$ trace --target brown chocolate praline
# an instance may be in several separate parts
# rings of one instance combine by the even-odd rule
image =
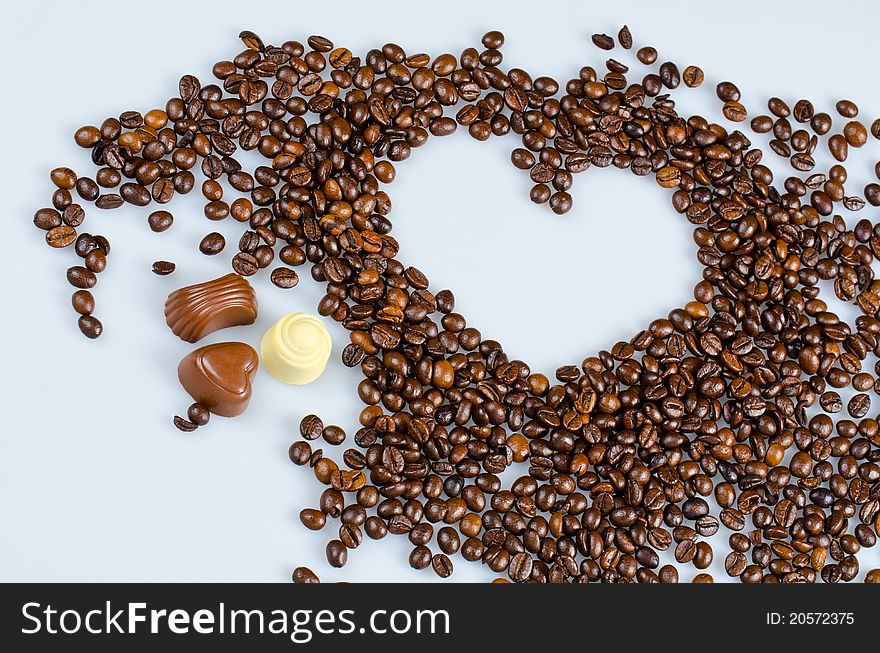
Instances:
[[[178,376],[181,384],[196,402],[207,408],[211,413],[226,417],[233,417],[243,413],[249,402],[252,390],[251,381],[257,370],[259,361],[257,352],[247,344],[238,342],[228,342],[209,345],[194,350],[181,361],[178,368]]]

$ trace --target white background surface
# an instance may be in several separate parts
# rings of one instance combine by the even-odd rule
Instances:
[[[63,272],[75,262],[72,250],[51,251],[30,221],[36,208],[50,204],[49,169],[62,164],[92,176],[88,153],[72,144],[73,130],[128,109],[163,107],[185,72],[209,82],[211,65],[242,50],[237,32],[250,28],[270,44],[320,33],[360,54],[391,39],[411,52],[458,53],[491,28],[505,32],[504,63],[565,82],[587,63],[600,70],[608,55],[590,45],[588,35],[629,25],[637,43],[629,55],[618,49],[611,55],[628,63],[639,46],[650,44],[681,67],[696,63],[706,71],[706,83],[697,91],[681,88],[674,95],[682,113],[697,112],[721,120],[713,85],[724,78],[736,81],[753,116],[771,94],[793,101],[804,96],[833,115],[833,102],[844,95],[858,102],[867,125],[880,111],[876,71],[877,3],[778,2],[698,3],[674,2],[434,3],[155,1],[148,3],[90,2],[10,3],[2,43],[4,67],[2,187],[4,298],[0,416],[0,581],[287,581],[292,567],[305,563],[326,580],[433,581],[434,573],[409,569],[406,538],[366,541],[341,571],[328,568],[322,550],[336,528],[311,533],[298,523],[298,510],[316,504],[321,489],[308,470],[291,465],[286,454],[302,415],[314,411],[353,434],[360,405],[355,391],[361,372],[344,368],[337,357],[347,341],[344,329],[328,321],[335,345],[326,375],[309,387],[285,387],[260,370],[249,412],[233,421],[217,418],[194,434],[179,433],[169,421],[190,402],[176,380],[176,364],[191,348],[170,333],[162,317],[163,300],[172,289],[224,274],[242,228],[231,220],[219,227],[230,242],[224,255],[208,259],[196,251],[201,236],[217,227],[203,218],[197,191],[169,205],[177,220],[170,231],[154,235],[145,225],[150,208],[90,209],[83,230],[108,235],[114,248],[94,295],[106,334],[95,343],[80,336]],[[434,139],[402,165],[390,192],[402,260],[426,271],[435,289],[450,287],[469,323],[545,374],[631,336],[652,319],[689,300],[700,273],[689,225],[670,208],[669,195],[652,182],[614,169],[594,170],[575,178],[573,212],[561,218],[528,202],[529,177],[508,163],[517,136],[477,144],[461,131],[444,142]],[[296,290],[275,289],[265,274],[254,280],[262,309],[257,325],[215,333],[202,343],[241,339],[257,347],[263,331],[287,311],[314,311],[321,293],[304,266]],[[861,189],[878,154],[876,141],[848,169]],[[456,580],[489,580],[488,571],[455,556]],[[161,258],[177,262],[178,272],[162,279],[149,273],[150,263]],[[726,530],[711,572],[722,581]],[[862,570],[878,566],[876,553],[861,554]]]

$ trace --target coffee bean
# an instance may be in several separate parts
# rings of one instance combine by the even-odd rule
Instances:
[[[75,229],[67,225],[60,225],[49,229],[46,235],[46,241],[52,248],[62,248],[67,247],[74,243],[77,237],[77,233]]]
[[[292,574],[292,581],[296,584],[320,583],[319,577],[310,569],[307,567],[300,566],[295,568]]]
[[[187,413],[188,419],[195,424],[199,426],[204,426],[209,422],[210,414],[208,408],[198,403],[194,403],[189,406]]]
[[[33,220],[34,223],[37,228],[48,231],[60,226],[62,223],[61,213],[53,208],[43,208],[35,212]]]
[[[191,432],[196,430],[198,426],[190,421],[179,416],[174,416],[173,422],[176,427],[181,431],[186,432]]]
[[[51,181],[59,188],[69,190],[75,188],[77,177],[72,169],[64,167],[60,167],[52,170],[50,174]]]
[[[363,533],[357,525],[349,523],[343,523],[339,529],[339,538],[348,549],[355,549],[360,545],[363,539]]]
[[[327,544],[326,551],[326,558],[331,567],[340,568],[346,564],[348,559],[348,550],[344,544],[339,540],[332,540]]]
[[[87,338],[94,339],[99,337],[103,331],[103,326],[98,319],[91,315],[87,316],[84,315],[79,318],[78,323],[80,330]]]
[[[662,84],[669,89],[673,89],[677,88],[681,80],[680,73],[676,64],[669,62],[664,62],[660,67],[659,74]]]
[[[97,284],[97,277],[92,271],[82,266],[72,266],[67,271],[67,280],[73,287],[84,289],[91,289]]]
[[[438,576],[442,578],[447,578],[453,574],[453,563],[447,555],[443,553],[439,553],[432,556],[431,563],[433,569]]]
[[[84,259],[85,268],[94,273],[102,273],[106,268],[107,261],[106,256],[102,250],[98,249],[94,249],[88,253]]]
[[[649,46],[641,47],[637,52],[637,58],[643,65],[652,65],[657,60],[658,54],[656,49]]]
[[[93,312],[95,307],[95,301],[93,296],[88,290],[78,290],[72,294],[71,302],[74,309],[78,314],[88,316]]]
[[[308,442],[301,441],[297,441],[290,446],[289,451],[289,456],[292,462],[298,465],[304,465],[309,462],[312,452],[311,448]]]
[[[299,280],[298,274],[292,269],[284,267],[278,267],[273,270],[270,276],[273,284],[280,288],[288,289],[294,287],[298,284]]]
[[[686,67],[682,73],[682,79],[687,87],[692,88],[700,87],[704,80],[704,73],[701,68],[693,65]]]
[[[726,118],[734,122],[741,122],[745,120],[748,115],[744,106],[738,102],[734,101],[727,101],[721,110]]]
[[[300,520],[307,529],[314,530],[321,530],[326,524],[326,515],[319,510],[311,509],[303,509],[300,513]]]
[[[174,272],[177,266],[174,263],[166,261],[155,261],[152,265],[152,272],[157,275],[161,276],[165,276],[170,274]]]
[[[524,551],[516,554],[511,558],[510,563],[507,569],[508,576],[515,582],[523,582],[527,580],[531,577],[533,566],[533,561],[530,555]]]
[[[821,112],[814,115],[810,121],[810,125],[814,132],[819,135],[823,135],[828,133],[832,126],[832,119],[830,115],[824,112]]]
[[[171,213],[163,210],[159,210],[151,213],[148,217],[148,223],[151,230],[158,233],[163,232],[170,228],[173,222],[173,217]]]
[[[226,243],[224,236],[217,232],[211,232],[202,238],[199,245],[199,249],[201,253],[208,256],[212,256],[221,253],[225,247]]]
[[[356,344],[352,343],[345,347],[342,353],[342,358],[343,364],[347,367],[353,367],[359,364],[363,360],[364,354],[363,348]]]
[[[597,47],[603,50],[612,50],[615,44],[614,40],[611,36],[604,34],[598,34],[598,33],[591,36],[592,43]]]
[[[850,118],[855,118],[858,114],[859,110],[856,104],[849,100],[840,100],[836,103],[835,107],[840,116]]]
[[[725,570],[729,576],[736,577],[743,573],[749,562],[743,553],[735,551],[731,551],[725,559]]]
[[[90,148],[96,145],[101,139],[101,133],[99,129],[93,126],[83,126],[76,131],[74,135],[74,139],[77,145],[84,148]]]
[[[240,252],[232,259],[232,267],[235,272],[243,276],[252,276],[259,270],[260,266],[256,258],[251,254],[244,252]]]
[[[334,445],[340,445],[345,441],[346,437],[345,431],[340,427],[333,425],[328,425],[323,428],[322,435],[323,439],[329,444]]]
[[[857,121],[849,121],[844,126],[843,135],[849,145],[857,148],[862,147],[867,141],[868,133],[864,125]]]
[[[114,193],[109,194],[103,194],[99,196],[95,202],[95,206],[100,209],[108,210],[118,208],[122,206],[124,202],[123,198],[119,195]]]
[[[300,435],[307,440],[314,440],[321,436],[324,428],[323,423],[319,417],[315,415],[307,415],[302,420],[300,424]]]
[[[740,100],[741,96],[740,92],[737,86],[731,82],[727,81],[722,81],[716,85],[716,96],[723,102],[737,102]]]

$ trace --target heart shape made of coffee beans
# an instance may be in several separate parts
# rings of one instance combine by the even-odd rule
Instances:
[[[75,244],[76,254],[109,253],[109,242],[65,223],[73,189],[100,208],[166,202],[193,189],[200,160],[208,220],[232,217],[248,225],[231,267],[249,277],[279,258],[288,267],[311,263],[311,277],[328,288],[317,310],[351,332],[342,362],[362,370],[360,427],[342,458],[346,471],[306,440],[344,441],[345,433],[308,415],[289,454],[296,464],[309,464],[325,489],[321,512],[343,516],[343,528],[326,549],[329,565],[342,567],[363,536],[407,535],[414,547],[409,564],[449,576],[454,552],[516,582],[675,582],[679,568],[660,564],[659,552],[674,546],[675,562],[705,570],[714,557],[708,538],[724,527],[731,532],[725,571],[745,582],[852,581],[859,573],[856,551],[874,545],[880,523],[880,425],[867,414],[879,386],[864,365],[880,352],[880,288],[870,264],[880,252],[880,228],[863,218],[850,230],[834,208],[859,211],[866,201],[844,193],[845,171],[841,165],[778,185],[744,132],[676,112],[673,90],[702,83],[702,70],[666,62],[634,84],[628,81],[629,65],[608,58],[604,74],[587,65],[565,84],[518,69],[501,70],[503,35],[494,31],[459,56],[411,54],[391,43],[360,57],[320,36],[268,46],[253,32],[241,33],[246,50],[214,66],[215,85],[186,74],[164,110],[126,112],[74,136],[101,168],[97,183],[64,167],[53,172],[55,208],[38,210],[35,221],[54,248]],[[652,322],[632,338],[556,371],[555,380],[534,372],[457,314],[453,292],[434,289],[420,270],[402,263],[390,220],[391,200],[382,186],[394,181],[395,167],[431,138],[448,136],[462,126],[479,142],[513,132],[523,140],[510,159],[535,182],[529,198],[561,215],[570,211],[573,177],[593,167],[616,167],[653,180],[671,193],[673,208],[692,224],[703,271],[691,301]],[[758,134],[773,131],[772,151],[788,159],[797,172],[813,172],[816,143],[831,129],[831,118],[803,99],[793,109],[776,97],[750,125]],[[839,162],[868,138],[865,126],[852,119],[827,144]],[[748,114],[736,85],[725,81],[715,88],[726,119],[740,123]],[[820,280],[832,281],[836,298],[856,305],[863,315],[850,325],[818,297]],[[268,164],[247,173],[233,155],[255,149]],[[837,389],[851,387],[858,392],[846,407],[851,419],[831,419],[843,404]],[[96,338],[103,327],[84,307],[79,328]],[[645,46],[635,55],[641,65],[655,64],[657,51]],[[615,38],[597,33],[592,40],[603,51],[615,47]],[[244,196],[227,205],[219,178]],[[851,119],[859,112],[852,102],[840,101],[836,111]],[[863,195],[880,206],[880,185],[868,184]],[[623,27],[617,39],[625,51],[632,47],[632,35]],[[501,475],[515,469],[526,473],[506,487]],[[315,581],[315,573],[298,567],[293,579]],[[439,554],[428,548],[438,522]],[[788,115],[814,131],[792,130]],[[273,279],[291,278],[294,271],[284,268]],[[343,513],[344,492],[355,500]],[[120,184],[119,193],[100,191]]]

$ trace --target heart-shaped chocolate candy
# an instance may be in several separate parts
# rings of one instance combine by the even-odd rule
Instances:
[[[205,346],[195,350],[181,360],[178,369],[178,376],[181,384],[197,403],[204,405],[214,414],[226,417],[233,417],[243,413],[249,402],[252,390],[251,381],[258,368],[259,361],[257,352],[247,344],[238,342],[224,342]]]

